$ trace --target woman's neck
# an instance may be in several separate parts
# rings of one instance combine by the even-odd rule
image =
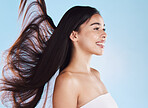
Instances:
[[[71,60],[70,61],[69,65],[68,65],[66,70],[70,69],[72,69],[68,71],[79,72],[91,72],[90,64],[91,54],[87,54],[81,51],[75,51],[77,50],[73,51]]]

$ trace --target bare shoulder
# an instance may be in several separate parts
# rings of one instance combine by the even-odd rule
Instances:
[[[53,96],[53,107],[56,108],[76,108],[77,104],[78,94],[78,84],[76,80],[71,74],[72,73],[65,72],[67,73],[63,73],[57,76],[55,83],[55,86]]]
[[[78,83],[76,77],[70,72],[65,72],[63,73],[58,75],[56,81],[56,82],[61,84],[62,83],[70,84],[75,84],[73,86],[77,86]],[[73,85],[69,85],[71,86]]]

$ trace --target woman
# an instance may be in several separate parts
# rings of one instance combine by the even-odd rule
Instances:
[[[105,25],[103,19],[98,11],[94,8],[87,6],[77,6],[73,7],[66,12],[56,28],[51,18],[47,15],[46,8],[44,0],[38,0],[28,3],[28,0],[21,0],[20,7],[20,17],[23,13],[23,11],[27,3],[29,4],[26,11],[23,22],[23,27],[20,36],[14,44],[9,50],[7,58],[7,63],[4,68],[3,73],[4,78],[3,79],[4,86],[2,87],[1,91],[5,91],[3,95],[3,102],[12,101],[12,106],[15,108],[34,108],[39,102],[43,93],[43,89],[45,88],[45,84],[48,84],[47,89],[48,92],[49,82],[52,77],[56,72],[59,68],[60,72],[56,80],[53,95],[53,108],[117,108],[116,104],[100,79],[100,76],[98,71],[90,67],[89,63],[92,55],[103,55],[104,44],[107,36],[104,29]],[[43,107],[48,103],[46,94],[45,101]],[[12,74],[8,76],[5,75],[9,70]]]

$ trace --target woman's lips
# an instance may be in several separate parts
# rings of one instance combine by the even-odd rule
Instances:
[[[105,40],[100,40],[102,41],[97,41],[96,44],[102,48],[104,48],[104,46]]]
[[[102,48],[104,48],[104,43],[98,43],[96,44]]]

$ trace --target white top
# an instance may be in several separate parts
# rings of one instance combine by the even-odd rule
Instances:
[[[79,108],[118,108],[118,107],[115,101],[112,97],[110,93],[105,93],[107,94],[102,94],[104,95],[99,96],[96,98],[92,100],[86,104]]]

